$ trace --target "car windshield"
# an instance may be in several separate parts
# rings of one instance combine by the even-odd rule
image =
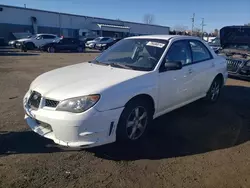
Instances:
[[[27,38],[34,38],[36,36],[34,35],[31,35],[27,36]]]
[[[97,42],[101,40],[103,38],[97,37],[99,38],[95,38],[94,41],[98,41]]]
[[[125,39],[118,42],[95,59],[93,62],[94,63],[109,65],[121,68],[134,69],[136,70],[147,71],[153,70],[157,64],[167,46],[168,42],[167,40],[149,39]]]

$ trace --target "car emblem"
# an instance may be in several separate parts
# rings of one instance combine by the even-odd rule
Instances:
[[[39,96],[35,94],[33,97],[34,100],[37,100]]]

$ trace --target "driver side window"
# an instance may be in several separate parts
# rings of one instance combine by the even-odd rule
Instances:
[[[41,34],[40,36],[39,36],[35,39],[40,40],[42,39],[42,38]]]
[[[191,63],[191,54],[190,49],[188,45],[188,42],[184,40],[180,41],[173,42],[170,48],[167,53],[166,57],[166,62],[181,62],[183,66]]]

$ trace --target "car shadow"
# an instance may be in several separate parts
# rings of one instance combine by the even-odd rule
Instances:
[[[203,153],[228,148],[247,142],[250,138],[250,88],[239,86],[224,86],[220,100],[215,104],[207,104],[202,100],[198,101],[160,117],[153,121],[148,134],[144,139],[136,143],[130,144],[118,144],[116,143],[89,149],[86,150],[98,157],[105,159],[119,161],[123,160],[128,161],[147,159],[153,160],[191,155]],[[64,147],[60,147],[49,140],[39,136],[31,131],[15,132],[0,132],[0,156],[15,154],[34,153],[50,153],[57,152],[78,151],[81,149],[69,149]]]
[[[210,105],[201,100],[169,113],[154,120],[148,134],[144,139],[137,143],[129,144],[116,144],[116,143],[90,149],[88,151],[101,158],[118,161],[123,160],[129,161],[133,160],[148,159],[155,160],[165,158],[169,158],[204,153],[221,149],[229,148],[244,143],[250,139],[250,96],[250,88],[237,86],[225,86],[223,89],[220,100],[216,104]]]
[[[3,51],[1,52],[0,50],[0,56],[36,56],[41,54],[35,53],[29,53],[14,51]]]
[[[10,155],[13,154],[34,153],[45,153],[58,152],[62,152],[65,151],[56,146],[53,142],[49,140],[39,136],[31,131],[15,132],[0,131],[0,156]]]

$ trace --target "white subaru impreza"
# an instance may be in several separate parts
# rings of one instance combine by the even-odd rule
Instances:
[[[216,55],[212,49],[199,38],[186,36],[160,35],[162,36],[146,36],[132,37],[121,40],[89,63],[82,63],[61,68],[42,74],[33,81],[23,100],[25,115],[25,119],[32,130],[42,136],[52,140],[57,144],[70,147],[92,147],[118,141],[136,142],[145,135],[152,120],[157,117],[201,98],[205,98],[211,102],[217,102],[221,89],[227,78],[226,60],[222,57]]]

